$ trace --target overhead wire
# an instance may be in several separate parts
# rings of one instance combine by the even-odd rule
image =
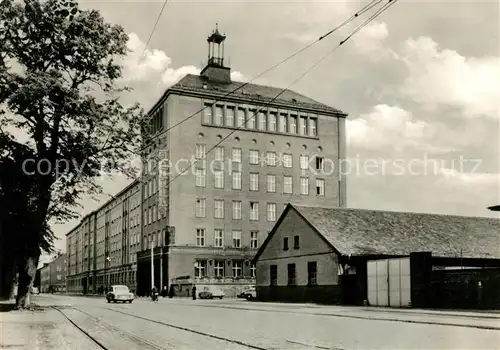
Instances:
[[[251,117],[247,118],[235,129],[230,132],[212,147],[200,158],[193,162],[186,168],[168,182],[169,185],[200,161],[206,159],[206,156],[231,136],[242,128],[247,122],[255,117],[259,113],[261,109],[270,105],[293,85],[300,80],[321,63],[350,39],[354,34],[358,32],[379,16],[395,3],[398,1],[396,0],[389,0],[387,4],[386,4],[378,10],[364,22],[353,30],[350,34],[331,50],[307,69],[278,94],[265,104],[257,109]]]
[[[132,72],[135,72],[138,68],[141,63],[145,53],[146,53],[148,45],[149,45],[156,30],[163,13],[166,6],[169,0],[164,0],[163,4],[154,24],[147,41],[146,42],[143,50],[140,56],[136,66]],[[111,134],[109,131],[101,149],[104,149],[108,141]],[[137,121],[137,119],[132,127],[133,128],[135,128]],[[133,79],[132,78],[132,74],[129,78],[128,82]]]
[[[337,26],[307,45],[270,67],[265,70],[248,81],[243,83],[211,103],[185,118],[155,135],[154,138],[157,138],[194,117],[206,109],[223,100],[251,83],[257,79],[288,61],[311,47],[348,24],[359,17],[361,15],[383,2],[385,0],[372,0],[355,13],[350,17]],[[147,145],[142,147],[139,151],[139,153],[150,146],[154,142],[151,142]]]

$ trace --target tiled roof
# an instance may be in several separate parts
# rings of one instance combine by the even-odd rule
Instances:
[[[292,206],[311,224],[343,255],[385,254],[392,255],[406,255],[412,252],[431,251],[433,256],[446,257],[485,258],[500,258],[500,219],[431,214],[336,208],[318,208],[298,206]]]
[[[188,74],[176,84],[172,86],[169,90],[182,90],[223,96],[243,85],[244,83],[240,82],[222,83],[209,80],[204,77],[196,75]],[[332,114],[346,115],[344,112],[314,100],[308,97],[291,90],[285,90],[277,99],[272,102],[278,104],[295,105],[299,108],[308,108]],[[279,88],[248,83],[247,85],[230,95],[230,97],[241,99],[250,100],[262,103],[267,103],[281,93],[283,89]]]

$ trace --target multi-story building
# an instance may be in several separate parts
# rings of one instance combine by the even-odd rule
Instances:
[[[40,292],[44,293],[59,292],[66,292],[67,259],[66,254],[58,254],[51,262],[45,263],[41,269],[40,274]]]
[[[229,295],[237,293],[238,286],[254,283],[255,269],[251,261],[288,202],[304,206],[346,207],[346,185],[338,166],[345,157],[345,113],[290,90],[232,81],[230,68],[225,66],[224,57],[215,54],[224,44],[225,37],[215,30],[209,38],[209,60],[200,75],[188,75],[167,90],[148,113],[151,127],[144,134],[143,160],[147,163],[139,181],[134,182],[92,214],[95,227],[85,230],[86,217],[67,237],[69,264],[68,290],[81,291],[94,275],[92,287],[119,283],[127,284],[140,295],[147,294],[153,284],[159,288],[183,282],[200,286],[219,284]],[[153,281],[151,275],[151,259],[154,267]],[[90,257],[92,248],[95,259]]]
[[[140,221],[141,217],[141,188],[138,181],[133,181],[130,185],[104,204],[100,208],[84,217],[76,228],[69,232],[66,237],[67,241],[68,263],[68,291],[80,293],[97,293],[100,287],[104,288],[113,284],[125,284],[135,291],[136,269],[136,252],[140,250],[139,240],[141,229]]]
[[[345,181],[339,176],[338,165],[345,156],[345,120],[346,114],[295,92],[271,87],[231,81],[231,69],[225,66],[223,57],[216,55],[225,39],[216,29],[208,39],[209,47],[209,61],[199,76],[188,75],[166,91],[150,112],[151,124],[148,143],[145,148],[144,157],[155,161],[143,178],[143,251],[139,256],[143,264],[138,288],[151,288],[149,245],[167,245],[154,253],[162,262],[156,272],[161,271],[162,275],[154,278],[157,286],[180,277],[198,285],[217,283],[230,287],[243,283],[253,283],[255,268],[250,262],[288,202],[311,206],[343,207],[346,203]],[[166,174],[161,171],[161,163],[168,164],[169,170]]]

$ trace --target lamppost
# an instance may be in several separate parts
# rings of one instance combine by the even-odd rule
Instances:
[[[107,256],[109,257],[106,257],[107,263],[108,261],[107,277],[107,286],[110,286],[110,269],[111,257]]]
[[[488,209],[492,211],[500,211],[500,205],[494,205],[496,206],[491,206],[486,209]]]

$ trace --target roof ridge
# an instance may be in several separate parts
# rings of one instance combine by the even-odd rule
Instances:
[[[299,205],[292,205],[298,209],[304,208],[309,209],[322,209],[344,211],[355,211],[376,212],[380,213],[401,214],[406,214],[425,215],[430,216],[449,217],[462,218],[485,219],[491,219],[500,221],[500,218],[481,216],[471,216],[452,214],[446,214],[423,212],[405,211],[387,210],[377,209],[355,208],[328,207],[318,207]]]

